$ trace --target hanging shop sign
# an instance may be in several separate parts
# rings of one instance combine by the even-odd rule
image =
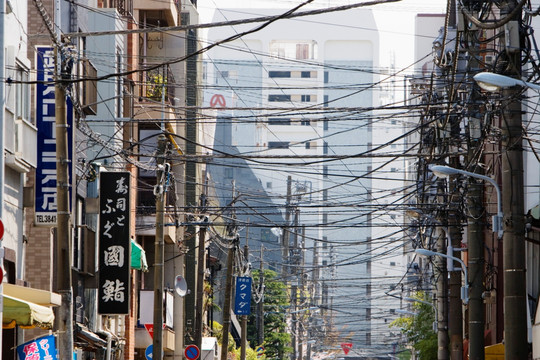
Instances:
[[[99,314],[129,314],[130,277],[130,207],[129,203],[130,195],[130,172],[101,172],[100,176],[99,243],[99,269],[98,310]]]
[[[53,46],[36,46],[36,110],[37,146],[37,160],[35,182],[35,225],[55,226],[57,222],[57,188],[56,133],[55,82],[55,63]],[[71,183],[72,165],[72,139],[73,107],[69,97],[66,101],[66,118],[68,134],[68,150],[69,167],[68,171],[69,183]]]
[[[236,285],[235,302],[234,313],[237,315],[249,315],[251,306],[251,293],[252,277],[236,277]]]

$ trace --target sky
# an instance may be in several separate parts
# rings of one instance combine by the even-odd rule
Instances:
[[[380,35],[380,66],[393,66],[399,69],[410,65],[414,60],[414,18],[416,13],[430,13],[441,14],[446,12],[446,0],[402,0],[385,5],[377,5],[369,7],[374,11],[374,15],[379,27]],[[301,3],[301,1],[292,0],[198,0],[197,5],[201,23],[211,23],[216,6],[223,8],[239,8],[256,15],[257,8],[276,8],[289,9]],[[356,3],[358,2],[338,0],[315,0],[312,4],[318,7],[331,7]],[[434,38],[438,35],[438,29],[434,29]],[[246,15],[246,17],[254,17],[255,15]],[[305,6],[302,10],[308,10]]]

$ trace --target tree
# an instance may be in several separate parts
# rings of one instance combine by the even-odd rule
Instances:
[[[271,270],[264,270],[264,344],[257,344],[257,330],[256,326],[257,304],[252,301],[252,309],[248,321],[248,339],[252,348],[255,348],[261,345],[265,346],[265,359],[283,359],[293,350],[289,345],[291,342],[291,336],[286,330],[287,325],[286,320],[286,310],[290,305],[285,284],[277,279],[277,273]],[[259,280],[259,271],[253,271],[254,284],[258,284]]]
[[[390,326],[400,328],[401,332],[406,336],[408,341],[412,346],[414,350],[418,352],[420,360],[437,360],[437,334],[432,327],[435,320],[435,312],[433,307],[428,304],[420,302],[413,302],[412,307],[416,315],[406,316],[402,316],[391,323]],[[418,292],[412,297],[424,302],[429,301],[427,295],[423,292]]]

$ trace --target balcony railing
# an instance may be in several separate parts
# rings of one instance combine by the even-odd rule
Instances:
[[[154,101],[162,101],[163,90],[165,92],[165,100],[169,103],[173,103],[175,95],[175,80],[170,68],[167,64],[158,68],[139,72],[139,97],[146,99],[150,99]],[[145,68],[151,67],[151,64],[141,65],[141,68]]]
[[[119,13],[123,16],[127,17],[131,17],[133,13],[133,0],[104,0],[104,8],[116,8]]]

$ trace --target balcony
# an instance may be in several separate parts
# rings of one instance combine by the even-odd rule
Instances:
[[[161,23],[161,26],[178,26],[178,16],[177,1],[173,0],[155,1],[157,0],[135,0],[133,5],[135,9],[146,13],[146,17],[149,19],[154,19],[165,20],[166,24]]]

